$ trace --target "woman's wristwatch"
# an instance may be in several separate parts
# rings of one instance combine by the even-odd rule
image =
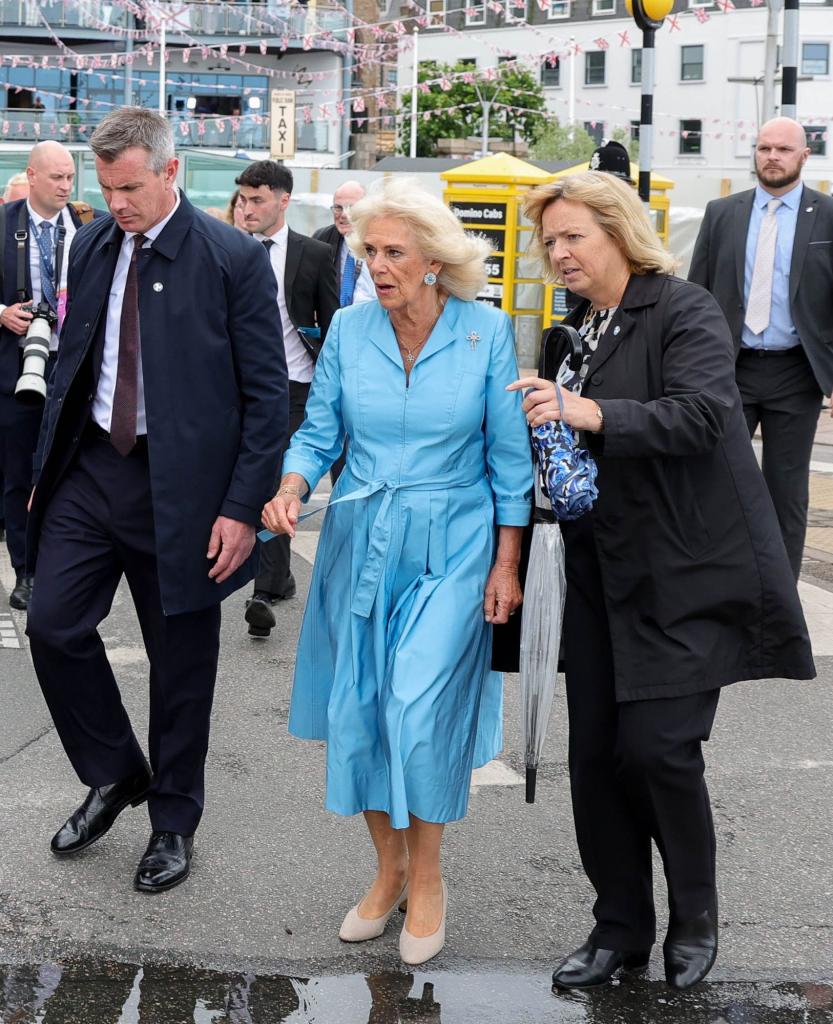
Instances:
[[[595,403],[596,408],[595,410],[598,418],[599,424],[599,432],[602,432],[604,429],[604,415],[602,410],[598,403]]]

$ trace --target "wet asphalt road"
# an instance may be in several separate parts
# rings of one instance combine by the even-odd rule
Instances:
[[[322,808],[323,746],[287,737],[286,724],[295,641],[310,569],[296,557],[299,598],[279,609],[279,627],[265,643],[249,639],[242,621],[243,593],[226,601],[204,820],[198,832],[192,879],[167,895],[149,897],[132,892],[132,874],[150,832],[143,808],[124,814],[107,838],[74,859],[58,862],[48,853],[48,838],[83,796],[48,720],[25,647],[0,650],[0,1021],[4,1024],[130,1024],[323,1022],[333,1024],[440,1021],[450,1024],[523,1024],[528,1021],[691,1022],[736,1024],[833,1021],[833,656],[817,658],[818,680],[740,684],[725,691],[706,755],[719,843],[721,953],[708,985],[685,996],[671,993],[662,980],[661,960],[655,951],[649,977],[583,996],[553,996],[548,985],[553,962],[582,942],[590,928],[591,894],[580,867],[572,832],[567,783],[563,691],[558,694],[535,807],[524,805],[522,786],[484,786],[473,793],[468,818],[448,829],[444,865],[450,892],[448,943],[442,954],[420,974],[404,974],[396,952],[397,922],[375,943],[346,947],[336,939],[342,915],[360,896],[373,870],[362,822],[330,816]],[[102,631],[139,736],[146,725],[146,662],[129,596],[123,588]],[[507,678],[505,765],[521,769],[517,679]],[[656,864],[658,906],[663,906],[661,866]],[[12,613],[20,636],[23,616]]]

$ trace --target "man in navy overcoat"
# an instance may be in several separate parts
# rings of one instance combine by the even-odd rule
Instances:
[[[177,165],[169,123],[156,114],[138,107],[108,113],[91,138],[98,178],[111,214],[79,230],[70,253],[69,307],[41,430],[29,536],[37,561],[28,628],[36,672],[66,752],[89,794],[51,841],[54,854],[71,855],[101,838],[125,807],[148,801],[153,835],[133,881],[139,891],[158,892],[178,884],[189,874],[194,834],[203,809],[203,773],[219,647],[220,601],[253,577],[255,533],[287,432],[286,366],[275,318],[275,281],[264,248],[254,240],[195,209],[176,188]],[[135,603],[150,664],[149,766],[133,732],[98,631],[124,573]]]

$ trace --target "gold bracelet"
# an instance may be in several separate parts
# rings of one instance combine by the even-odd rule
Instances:
[[[294,488],[290,486],[284,486],[279,489],[278,494],[290,494],[296,497],[300,498],[301,494],[299,490]]]
[[[599,430],[600,432],[604,430],[604,415],[602,410],[598,403],[594,403],[596,404],[596,414],[598,418],[599,422]]]

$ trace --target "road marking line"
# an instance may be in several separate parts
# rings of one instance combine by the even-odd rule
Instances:
[[[310,565],[314,564],[320,535],[320,531],[313,531],[303,530],[297,532],[291,544],[292,551],[304,558]]]
[[[516,772],[503,762],[497,759],[489,762],[485,765],[472,771],[471,784],[472,791],[484,786],[517,786],[524,783],[524,779]]]

